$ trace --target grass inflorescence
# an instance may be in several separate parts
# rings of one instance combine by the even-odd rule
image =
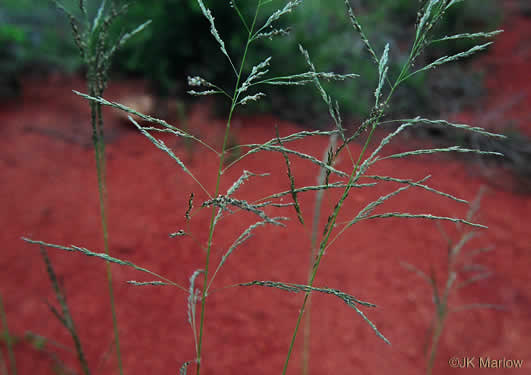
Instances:
[[[487,303],[476,303],[451,306],[449,299],[458,290],[490,277],[491,273],[488,268],[476,262],[476,258],[487,252],[492,251],[494,247],[483,247],[465,251],[465,247],[469,241],[478,236],[479,232],[460,225],[463,222],[456,222],[457,228],[460,233],[459,240],[452,239],[440,225],[440,231],[448,246],[447,252],[446,275],[446,280],[439,282],[435,276],[434,264],[429,274],[406,262],[402,262],[402,266],[417,275],[427,283],[432,288],[432,296],[435,308],[433,320],[428,333],[431,339],[430,343],[426,346],[427,358],[426,375],[432,375],[439,343],[449,314],[465,310],[476,309],[492,309],[503,310],[504,306]],[[466,218],[467,223],[475,217],[479,211],[482,197],[485,191],[483,186],[472,203],[470,203]]]
[[[369,174],[368,170],[381,160],[406,158],[445,152],[460,152],[496,155],[500,153],[456,146],[414,150],[393,154],[385,154],[386,146],[408,127],[424,123],[455,128],[476,133],[486,137],[503,137],[480,128],[446,121],[419,118],[393,120],[386,117],[397,89],[417,73],[470,56],[488,47],[491,42],[481,43],[465,51],[441,58],[418,67],[417,59],[430,45],[456,39],[482,39],[494,37],[498,32],[462,34],[439,37],[434,32],[434,27],[442,18],[447,10],[460,1],[453,0],[430,0],[422,2],[409,54],[396,77],[389,72],[390,43],[380,52],[373,46],[349,1],[345,0],[345,15],[362,41],[368,56],[374,63],[378,78],[374,85],[374,102],[367,118],[348,136],[338,102],[328,94],[322,82],[361,79],[356,73],[341,74],[319,71],[312,61],[310,52],[300,45],[299,50],[309,71],[269,77],[269,66],[275,63],[274,55],[257,62],[248,61],[247,53],[251,44],[260,38],[282,38],[290,30],[280,24],[284,16],[294,11],[303,4],[302,0],[287,1],[278,10],[269,10],[272,0],[256,0],[255,12],[250,18],[239,9],[238,1],[232,0],[229,5],[241,21],[246,40],[240,51],[230,51],[216,26],[215,18],[204,0],[196,0],[210,32],[234,74],[234,87],[227,88],[197,76],[187,78],[191,96],[220,95],[227,99],[229,108],[221,150],[189,133],[186,128],[177,128],[162,120],[145,115],[123,105],[102,98],[111,56],[127,39],[147,25],[143,25],[108,46],[106,37],[108,28],[113,19],[126,11],[111,1],[106,14],[107,1],[103,1],[92,23],[88,21],[85,1],[80,0],[80,8],[85,20],[80,23],[63,7],[71,21],[76,43],[87,66],[88,93],[74,92],[89,101],[92,113],[105,252],[99,253],[81,247],[57,245],[27,238],[23,240],[40,246],[80,253],[148,273],[158,279],[150,282],[129,281],[129,285],[174,286],[188,294],[186,309],[195,344],[195,358],[184,359],[179,373],[185,374],[190,365],[195,364],[195,371],[199,375],[203,364],[203,348],[207,302],[214,279],[235,250],[252,237],[254,230],[271,225],[286,227],[288,216],[270,217],[264,208],[271,206],[294,211],[300,225],[311,225],[312,240],[311,261],[307,284],[297,284],[276,280],[235,281],[232,286],[259,286],[305,294],[288,346],[282,374],[287,372],[301,322],[309,309],[310,294],[315,293],[329,294],[339,298],[355,311],[385,343],[391,343],[361,309],[376,307],[373,303],[361,301],[340,289],[315,286],[316,278],[324,255],[337,238],[353,225],[363,220],[393,218],[445,220],[480,228],[484,226],[467,218],[437,216],[429,213],[377,212],[388,200],[410,189],[422,189],[445,199],[467,204],[466,200],[426,185],[429,176],[419,180]],[[197,202],[193,192],[182,192],[189,197],[185,211],[186,222],[193,220],[193,210],[210,210],[204,265],[190,275],[188,288],[142,267],[109,254],[105,214],[105,203],[103,122],[101,106],[114,107],[141,118],[144,122],[140,124],[130,116],[130,121],[151,143],[174,161],[180,170],[191,177],[208,198],[202,202]],[[236,109],[252,101],[262,100],[266,97],[265,88],[269,85],[294,86],[313,85],[327,107],[335,128],[325,131],[302,131],[282,137],[278,134],[265,143],[238,145],[240,154],[228,162],[232,120]],[[241,175],[224,194],[221,190],[221,180],[228,168],[236,168],[241,160],[257,152],[278,153],[283,157],[289,190],[250,200],[237,198],[238,189],[250,180],[267,179],[267,174],[243,170]],[[218,157],[215,186],[205,186],[183,160],[155,134],[161,132],[169,133],[203,146]],[[226,217],[243,211],[256,217],[225,252],[218,264],[213,265],[213,243],[218,222]],[[353,189],[369,188],[390,183],[402,185],[375,200],[367,202],[349,221],[340,221],[339,216]],[[290,142],[316,136],[330,138],[322,158],[290,148]],[[315,165],[316,185],[297,186],[297,177],[290,166],[293,158],[305,159]],[[341,192],[332,210],[327,213],[326,225],[320,231],[318,227],[324,193],[333,189]],[[306,210],[301,205],[299,196],[316,192],[316,200],[312,220],[305,220]],[[387,134],[369,154],[375,130],[395,121],[399,126]],[[350,142],[364,138],[361,152],[355,156],[349,147]],[[307,373],[309,366],[308,346],[305,345],[303,373]],[[341,171],[338,166],[340,158],[347,159],[349,168]],[[119,366],[122,373],[115,315],[113,308]],[[270,13],[262,24],[257,24],[263,11]],[[182,229],[169,237],[191,235]],[[110,296],[112,301],[112,278],[108,267]],[[307,324],[304,340],[310,340],[310,328]],[[290,195],[292,202],[284,203],[279,199]],[[153,122],[157,127],[142,125]],[[331,182],[332,175],[337,181]]]

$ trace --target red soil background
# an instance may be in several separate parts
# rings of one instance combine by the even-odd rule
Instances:
[[[85,91],[82,80],[58,77],[42,81],[26,80],[21,98],[1,105],[0,172],[1,231],[0,288],[11,332],[19,337],[29,330],[73,349],[69,335],[49,311],[46,301],[56,304],[38,247],[21,241],[21,236],[64,245],[72,244],[103,252],[94,153],[90,146],[90,128],[86,101],[68,92],[72,89]],[[359,223],[343,234],[325,254],[315,285],[333,287],[377,304],[377,308],[363,310],[393,345],[386,345],[355,312],[334,296],[312,296],[311,374],[422,374],[426,367],[424,347],[429,342],[426,333],[435,312],[429,285],[399,264],[406,261],[429,273],[431,265],[439,281],[444,283],[447,246],[434,221],[385,219]],[[185,286],[194,270],[204,267],[205,252],[190,238],[168,238],[168,234],[183,229],[193,234],[201,245],[206,244],[210,209],[197,210],[189,225],[183,220],[190,191],[196,194],[195,203],[207,199],[198,186],[172,160],[143,137],[121,125],[116,112],[105,109],[109,139],[107,155],[108,211],[111,255],[134,262]],[[493,271],[492,277],[452,294],[451,304],[487,303],[504,305],[505,311],[469,310],[450,315],[441,340],[434,373],[449,374],[460,372],[447,364],[452,356],[523,360],[523,369],[469,369],[470,373],[523,374],[531,371],[531,235],[531,199],[491,185],[484,197],[477,220],[490,228],[468,244],[466,250],[484,246],[496,247],[478,261]],[[203,364],[204,374],[280,374],[303,296],[263,287],[236,287],[213,293],[207,301]],[[186,294],[175,287],[132,287],[125,280],[149,281],[154,278],[128,268],[112,265],[123,362],[126,374],[176,374],[184,361],[194,359],[193,333],[187,323]],[[256,229],[254,236],[234,252],[216,278],[213,289],[255,279],[305,283],[309,261],[310,233],[314,193],[299,195],[307,225],[299,225],[291,209],[268,209],[269,216],[286,215],[292,217],[287,228],[269,227]],[[115,354],[111,350],[112,326],[104,261],[50,248],[49,255],[64,286],[93,374],[118,374]],[[528,135],[531,100],[529,89],[531,18],[515,17],[509,19],[492,49],[477,62],[488,71],[489,96],[481,105],[493,109],[517,94],[528,94],[504,112],[502,124],[512,122]],[[472,201],[481,186],[488,183],[477,165],[439,156],[378,163],[370,173],[418,180],[431,173],[428,185]],[[258,173],[271,172],[271,176],[253,178],[234,195],[241,199],[254,199],[289,188],[282,156],[270,153],[245,158],[222,177],[222,193],[246,170]],[[463,217],[468,206],[422,191],[412,189],[386,203],[378,212],[399,211]],[[21,340],[14,346],[19,374],[52,374],[53,354],[63,359],[68,367],[79,369],[73,352],[50,345],[41,352]],[[267,117],[235,118],[235,130],[239,143],[258,143],[274,137],[274,123],[282,136],[300,130],[295,125]],[[197,147],[191,155],[180,141],[161,136],[186,163],[200,182],[212,191],[217,166],[215,155]],[[216,266],[227,247],[257,218],[241,212],[224,218],[215,232],[212,260]],[[219,147],[224,124],[208,115],[204,104],[191,108],[188,123],[193,132]],[[349,220],[369,201],[396,188],[393,184],[352,191],[339,221]],[[315,184],[317,170],[312,164],[291,157],[296,186]],[[297,149],[320,157],[328,141],[314,136],[294,145]],[[113,83],[105,96],[112,99],[143,88],[142,83]],[[300,373],[301,330],[289,374]],[[327,193],[322,212],[329,212],[337,200],[338,192]],[[457,116],[481,127],[481,116],[475,111]],[[412,149],[405,138],[386,151]],[[457,240],[456,225],[446,222],[443,226]],[[350,151],[357,156],[361,146],[353,144]],[[339,167],[347,168],[345,155]],[[327,217],[321,219],[320,233]]]

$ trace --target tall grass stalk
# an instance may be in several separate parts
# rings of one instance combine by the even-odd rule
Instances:
[[[309,261],[308,280],[311,278],[313,262],[317,253],[317,242],[318,228],[321,216],[322,203],[324,196],[325,190],[317,190],[316,195],[312,220],[311,235],[311,248]],[[305,318],[304,337],[302,352],[302,374],[305,375],[309,374],[311,331],[311,297],[310,295],[307,305]],[[322,162],[327,162],[332,156],[332,152],[336,146],[338,135],[334,134],[330,136],[328,145],[325,153],[322,158]],[[320,186],[325,184],[328,175],[326,169],[321,168],[317,180],[317,185]]]
[[[89,95],[98,97],[103,95],[107,84],[107,77],[113,55],[127,40],[147,26],[149,21],[141,25],[130,33],[123,34],[109,46],[109,28],[115,20],[127,10],[127,3],[119,5],[113,0],[108,1],[102,0],[98,9],[92,20],[87,9],[87,0],[79,0],[79,9],[82,19],[78,20],[64,5],[57,0],[52,1],[63,11],[70,21],[75,42],[87,71],[86,77]],[[93,148],[94,146],[97,173],[100,214],[105,254],[109,255],[109,241],[106,208],[105,151],[104,124],[101,103],[90,101]],[[123,369],[114,294],[112,273],[110,263],[106,261],[106,272],[108,283],[116,352],[120,374],[123,375]]]
[[[180,370],[180,374],[185,374],[189,365],[195,362],[198,375],[203,365],[203,344],[205,333],[206,302],[216,276],[230,257],[258,228],[273,225],[284,227],[288,218],[283,216],[270,217],[265,211],[266,207],[292,209],[301,225],[306,225],[298,196],[308,192],[318,192],[312,226],[312,246],[315,250],[306,284],[267,280],[241,282],[231,286],[258,286],[274,288],[293,293],[305,293],[287,349],[282,374],[286,374],[300,325],[309,305],[311,293],[316,292],[331,295],[340,299],[355,311],[384,342],[390,343],[361,309],[377,307],[340,290],[315,286],[317,273],[324,254],[341,234],[353,225],[364,220],[395,217],[452,221],[476,227],[485,227],[466,219],[433,215],[428,213],[388,212],[374,212],[390,199],[411,188],[423,189],[444,198],[462,203],[466,201],[427,185],[428,176],[417,181],[390,176],[377,176],[366,173],[372,166],[382,160],[408,157],[443,152],[467,152],[498,155],[502,154],[458,147],[418,149],[392,155],[382,155],[386,145],[407,128],[425,123],[453,127],[491,137],[502,137],[479,128],[417,117],[403,120],[387,120],[386,116],[394,94],[401,84],[417,73],[469,56],[486,48],[491,43],[484,43],[458,54],[442,57],[424,66],[416,67],[415,60],[434,41],[440,43],[441,39],[434,38],[434,28],[447,9],[459,2],[455,0],[427,0],[421,7],[410,52],[399,74],[393,78],[389,72],[389,44],[378,54],[367,37],[349,1],[345,0],[346,17],[362,41],[378,73],[378,81],[374,83],[374,103],[369,115],[350,136],[343,125],[338,104],[325,90],[322,81],[342,81],[357,78],[357,74],[341,74],[317,71],[310,58],[310,53],[300,46],[300,52],[310,68],[307,72],[268,77],[269,68],[273,58],[269,57],[260,62],[248,63],[249,45],[262,38],[274,38],[286,35],[287,30],[276,26],[279,20],[302,4],[302,0],[287,1],[284,6],[262,17],[261,13],[272,0],[257,0],[255,12],[249,19],[240,10],[235,0],[229,2],[241,21],[247,37],[240,54],[228,50],[216,27],[214,17],[202,0],[196,0],[206,20],[211,33],[234,73],[234,87],[230,91],[200,77],[188,77],[189,93],[197,96],[219,94],[229,99],[229,108],[221,150],[162,120],[145,115],[118,103],[110,102],[102,97],[104,85],[96,72],[98,67],[108,68],[108,60],[100,64],[98,48],[95,55],[84,53],[86,46],[93,46],[92,36],[83,44],[78,41],[83,55],[91,72],[88,76],[89,94],[75,93],[91,101],[94,130],[94,138],[98,168],[102,222],[105,229],[104,153],[101,105],[117,108],[160,126],[158,127],[143,126],[130,117],[131,122],[154,146],[167,154],[188,175],[193,179],[208,198],[194,208],[194,193],[190,193],[185,217],[189,221],[197,210],[210,209],[210,215],[204,267],[193,271],[187,288],[131,262],[109,256],[106,229],[104,233],[105,253],[98,253],[81,247],[56,245],[26,238],[27,242],[72,252],[78,252],[151,274],[159,280],[144,282],[128,281],[132,285],[171,285],[187,292],[188,321],[191,327],[195,344],[196,355],[194,359],[185,361]],[[239,145],[243,153],[225,165],[232,121],[236,108],[267,95],[258,88],[267,85],[315,85],[327,107],[335,125],[333,129],[324,131],[302,131],[282,137],[277,133],[275,137],[264,143]],[[250,180],[267,177],[267,173],[255,173],[245,170],[224,194],[220,189],[222,175],[244,158],[258,152],[274,152],[282,154],[290,189],[251,201],[243,200],[235,196],[239,188]],[[218,159],[215,185],[210,191],[163,141],[153,136],[154,132],[163,132],[197,142],[215,154]],[[246,211],[254,215],[257,221],[249,225],[225,252],[212,273],[213,241],[217,224],[231,214],[236,214],[241,211]],[[401,186],[368,203],[351,220],[339,221],[340,213],[352,189],[370,188],[376,185],[388,186],[389,182]],[[290,147],[290,142],[314,136],[329,136],[328,155],[323,160]],[[316,185],[298,187],[291,166],[291,158],[303,159],[317,167],[320,175]],[[323,192],[330,189],[340,189],[339,199],[329,214],[320,238],[316,236]],[[395,121],[399,126],[380,141],[369,155],[369,150],[375,130]],[[360,155],[352,155],[349,144],[368,131]],[[351,164],[346,171],[337,168],[339,157],[344,150]],[[451,35],[447,38],[490,38],[493,33]],[[309,350],[305,343],[304,371],[308,372]],[[182,229],[169,237],[194,236]],[[291,195],[292,203],[281,203],[282,197]],[[196,279],[202,275],[202,286],[196,288]],[[199,320],[196,317],[196,304],[200,304]],[[111,279],[109,275],[109,287],[112,296]],[[239,61],[234,60],[235,55],[241,56]]]

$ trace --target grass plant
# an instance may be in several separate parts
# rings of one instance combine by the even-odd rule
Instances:
[[[88,92],[94,96],[102,96],[107,85],[108,73],[113,56],[120,47],[129,39],[148,25],[149,21],[141,25],[129,33],[122,33],[117,40],[109,41],[109,29],[115,20],[127,11],[128,4],[119,5],[114,1],[102,0],[91,20],[86,0],[80,0],[78,4],[80,19],[75,17],[73,11],[69,10],[58,0],[53,0],[56,6],[65,13],[70,22],[75,43],[79,50],[83,63],[87,70],[86,77]],[[106,208],[105,157],[104,122],[100,103],[89,102],[91,113],[92,137],[95,154],[99,196],[101,223],[103,233],[104,253],[109,254]],[[108,286],[113,323],[116,352],[120,374],[123,375],[123,371],[112,278],[112,272],[108,261],[106,267]],[[71,333],[75,341],[81,365],[85,373],[88,374],[88,365],[84,359],[78,337],[73,329],[72,321],[65,309],[67,305],[58,288],[54,288],[58,299],[63,300],[62,306],[64,315],[55,314]],[[50,271],[51,265],[43,252],[44,259]],[[50,277],[53,283],[52,273],[49,271]]]
[[[449,314],[461,311],[475,309],[492,309],[503,310],[503,306],[485,303],[477,303],[451,306],[449,299],[452,293],[485,279],[491,276],[491,272],[484,266],[475,262],[475,258],[494,249],[491,247],[483,247],[467,251],[463,250],[468,242],[479,235],[478,230],[471,230],[458,224],[456,228],[460,231],[459,241],[453,240],[444,230],[442,226],[438,228],[448,244],[448,252],[446,268],[446,280],[438,283],[433,264],[429,274],[406,262],[401,263],[405,268],[413,272],[423,279],[432,289],[432,296],[435,307],[434,317],[430,328],[428,332],[431,337],[431,341],[427,346],[427,375],[432,375],[439,343]],[[485,189],[483,186],[470,206],[466,218],[471,221],[478,213]]]
[[[229,51],[216,26],[214,16],[203,0],[197,1],[211,34],[234,74],[233,88],[222,87],[199,76],[187,78],[191,95],[221,95],[227,98],[229,110],[221,149],[165,122],[103,98],[107,72],[112,54],[129,36],[143,28],[145,24],[129,34],[125,34],[110,48],[106,49],[106,31],[109,23],[123,11],[111,2],[109,15],[103,17],[106,1],[102,2],[92,24],[88,20],[84,1],[80,0],[80,8],[85,18],[85,32],[80,32],[75,18],[69,13],[77,44],[87,66],[88,93],[74,92],[90,101],[99,184],[101,213],[104,236],[104,252],[100,253],[78,246],[64,246],[27,238],[22,239],[36,245],[97,257],[106,261],[135,269],[152,275],[157,279],[149,282],[128,281],[132,285],[167,285],[176,287],[188,294],[188,319],[194,339],[196,356],[184,362],[179,373],[185,374],[189,366],[195,364],[195,372],[199,375],[203,364],[203,348],[207,302],[214,280],[234,251],[251,237],[255,229],[272,225],[285,227],[289,218],[285,216],[269,216],[265,208],[270,207],[292,210],[300,225],[311,222],[312,242],[312,260],[307,282],[303,284],[274,280],[235,281],[232,286],[262,286],[305,295],[287,349],[282,374],[287,374],[297,335],[304,315],[308,310],[311,293],[323,293],[337,297],[351,307],[385,343],[391,343],[363,311],[376,305],[363,301],[341,290],[316,286],[316,279],[324,254],[347,229],[360,221],[395,217],[449,221],[479,228],[485,227],[467,218],[450,217],[421,213],[375,211],[392,198],[411,188],[426,190],[442,198],[464,203],[468,201],[426,185],[429,175],[417,181],[389,176],[369,175],[368,170],[381,160],[404,158],[444,152],[461,152],[497,155],[502,154],[457,146],[414,150],[393,154],[385,154],[386,146],[406,128],[420,124],[432,124],[454,128],[488,137],[503,137],[477,127],[417,117],[408,119],[390,119],[386,118],[394,94],[402,84],[420,72],[468,57],[487,48],[492,42],[480,43],[465,51],[442,57],[419,67],[416,61],[430,45],[456,39],[481,40],[495,36],[499,32],[465,34],[442,36],[434,34],[434,27],[459,0],[428,0],[421,3],[411,47],[399,74],[393,77],[389,72],[390,43],[380,52],[374,48],[349,1],[345,0],[346,16],[363,43],[369,59],[374,63],[379,78],[374,84],[374,102],[367,118],[352,132],[344,126],[338,102],[328,94],[323,85],[323,81],[342,81],[360,78],[356,73],[342,74],[319,71],[312,62],[309,51],[299,45],[300,52],[308,67],[308,71],[269,77],[269,66],[276,61],[271,56],[259,62],[248,61],[247,53],[251,44],[262,38],[281,38],[288,32],[280,23],[282,18],[303,4],[302,0],[287,1],[278,10],[271,9],[273,0],[257,0],[254,15],[250,18],[241,12],[238,1],[232,0],[229,5],[241,21],[246,41],[240,51]],[[118,108],[147,122],[155,123],[158,127],[142,126],[130,116],[130,121],[152,144],[173,159],[182,171],[193,179],[209,199],[199,203],[194,202],[194,192],[182,192],[190,197],[186,211],[187,220],[192,220],[195,212],[206,209],[210,211],[204,266],[191,274],[188,288],[131,262],[109,254],[105,214],[105,174],[102,105]],[[301,131],[282,137],[278,134],[265,143],[237,145],[242,153],[227,163],[232,120],[237,108],[266,96],[262,88],[270,85],[279,86],[313,85],[326,105],[334,126],[332,130]],[[283,156],[290,189],[251,201],[237,198],[238,189],[248,181],[266,178],[267,174],[242,170],[241,175],[226,192],[221,191],[221,180],[228,169],[237,167],[240,160],[259,152],[275,152]],[[163,140],[156,137],[156,132],[165,132],[200,144],[218,158],[215,186],[205,186]],[[227,217],[245,210],[257,217],[226,250],[217,266],[214,262],[213,241],[218,223]],[[355,215],[344,222],[340,213],[352,190],[397,183],[402,186],[368,203]],[[290,148],[290,142],[316,136],[329,136],[329,145],[324,159]],[[293,158],[301,158],[313,164],[319,177],[316,185],[299,186],[290,165]],[[330,212],[325,227],[319,230],[320,203],[324,193],[332,189],[340,191],[339,198]],[[299,200],[300,194],[316,193],[317,197],[312,220],[305,220],[305,211]],[[397,125],[369,152],[375,131],[390,124]],[[361,152],[355,156],[349,147],[350,143],[360,138],[365,135]],[[122,374],[116,318],[113,307],[113,316],[119,366]],[[340,156],[349,160],[349,169],[337,169]],[[263,23],[258,23],[260,13],[266,11],[270,14]],[[290,195],[292,202],[282,204],[280,198]],[[194,235],[181,230],[169,236]],[[112,302],[112,275],[107,267]],[[243,74],[248,66],[252,66],[248,75]],[[308,355],[304,370],[308,371]],[[202,280],[201,286],[196,286],[198,280]]]

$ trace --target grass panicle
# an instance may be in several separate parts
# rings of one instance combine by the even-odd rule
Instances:
[[[449,314],[461,311],[475,309],[491,309],[504,310],[504,306],[487,303],[475,303],[456,306],[451,306],[449,299],[452,293],[458,290],[490,277],[492,273],[484,266],[475,262],[474,258],[483,253],[486,249],[482,248],[464,252],[465,245],[472,239],[478,236],[479,232],[460,227],[462,223],[470,225],[469,221],[473,219],[479,211],[482,196],[485,190],[482,186],[473,202],[469,204],[466,220],[456,222],[461,233],[460,238],[456,241],[449,237],[440,224],[438,227],[448,246],[447,257],[446,281],[442,283],[438,282],[434,275],[433,264],[431,275],[406,262],[401,262],[403,267],[419,276],[432,288],[432,296],[435,306],[434,316],[428,332],[431,337],[431,342],[426,346],[427,362],[426,375],[432,374],[439,343]],[[492,249],[486,247],[487,251]]]
[[[257,62],[248,61],[249,46],[257,40],[285,35],[290,28],[279,25],[282,18],[303,4],[302,0],[288,1],[265,17],[260,13],[271,0],[257,0],[254,15],[241,12],[235,0],[228,2],[242,22],[246,39],[240,51],[231,51],[216,27],[214,16],[204,0],[196,1],[209,26],[210,32],[235,74],[234,85],[230,90],[198,76],[188,76],[189,95],[203,95],[220,94],[230,101],[221,150],[214,147],[183,129],[104,98],[103,93],[111,57],[123,43],[148,25],[144,23],[129,33],[123,34],[109,46],[108,31],[113,20],[128,8],[103,1],[93,21],[89,23],[84,1],[79,2],[84,21],[80,22],[61,6],[71,21],[75,41],[88,68],[88,93],[73,92],[90,101],[98,176],[105,253],[97,253],[78,246],[62,246],[25,238],[28,243],[96,257],[107,262],[109,287],[113,301],[109,262],[132,268],[156,277],[154,281],[127,281],[132,286],[174,286],[186,293],[188,317],[195,343],[196,358],[183,364],[178,373],[185,374],[189,365],[195,363],[196,375],[201,373],[207,299],[215,279],[235,250],[251,239],[257,228],[267,228],[267,223],[285,228],[288,217],[270,214],[269,209],[294,209],[301,225],[309,227],[298,194],[316,193],[311,229],[311,263],[306,284],[277,281],[253,281],[229,286],[264,286],[297,293],[305,293],[287,349],[282,374],[286,374],[300,325],[305,314],[309,312],[311,294],[315,292],[334,295],[351,307],[385,343],[391,344],[361,309],[376,306],[357,299],[341,290],[314,286],[323,255],[349,227],[363,220],[389,218],[410,218],[452,222],[472,228],[485,228],[469,215],[465,218],[449,217],[428,213],[378,212],[390,198],[397,198],[408,189],[420,189],[460,203],[468,202],[424,183],[430,176],[417,181],[402,177],[372,175],[367,172],[379,161],[446,152],[486,154],[500,157],[501,153],[457,146],[420,149],[384,156],[385,147],[407,128],[425,124],[449,127],[487,137],[501,137],[479,127],[417,117],[403,120],[387,119],[394,94],[401,84],[417,73],[468,57],[487,48],[491,42],[479,44],[465,51],[441,57],[423,66],[416,66],[417,58],[432,44],[454,39],[482,39],[495,37],[500,31],[437,37],[436,26],[448,9],[461,1],[454,0],[427,0],[421,4],[409,54],[398,72],[393,73],[389,42],[377,53],[349,1],[345,0],[347,18],[375,65],[374,102],[368,116],[348,135],[337,100],[326,91],[323,82],[347,81],[360,76],[354,73],[320,72],[310,59],[310,52],[299,45],[299,50],[308,67],[308,71],[270,76],[271,66],[276,63],[274,55]],[[195,182],[208,198],[194,206],[194,192],[185,192],[188,198],[183,221],[188,225],[198,210],[210,210],[206,244],[196,242],[204,251],[204,264],[191,275],[188,289],[147,269],[109,255],[105,213],[104,154],[102,106],[113,107],[128,113],[132,125],[156,147],[177,163],[178,167]],[[278,134],[266,142],[237,145],[247,151],[231,157],[231,127],[234,114],[238,107],[264,98],[267,85],[295,86],[312,84],[327,106],[334,125],[333,130],[301,131],[282,137]],[[244,169],[224,194],[220,193],[222,177],[229,168],[235,168],[241,160],[259,152],[274,152],[282,155],[289,180],[289,190],[250,199],[240,199],[234,196],[245,182],[251,184],[254,177],[267,178],[267,172],[253,173]],[[200,144],[218,158],[215,184],[207,187],[163,140],[155,137],[154,132],[164,132]],[[219,257],[213,247],[217,225],[225,215],[235,215],[246,210],[259,218],[247,227]],[[376,186],[385,188],[387,192],[373,201],[367,202],[348,222],[338,220],[352,189],[370,189]],[[433,278],[419,270],[415,271],[432,285],[440,317],[444,307],[451,288],[464,287],[485,278],[485,274],[475,275],[459,283],[454,272],[443,287],[435,285]],[[300,151],[289,143],[316,136],[328,137],[328,143],[322,158]],[[317,178],[316,185],[297,186],[291,165],[296,158],[314,167]],[[319,227],[323,197],[327,190],[339,191],[322,231]],[[372,148],[374,131],[390,123],[400,124]],[[466,236],[450,250],[451,259],[455,259],[471,236]],[[353,155],[349,144],[365,133],[358,155]],[[303,375],[308,373],[309,343],[305,343],[303,351]],[[169,234],[169,238],[189,236],[195,240],[194,233],[182,229]],[[338,163],[345,151],[348,155],[346,167]],[[120,370],[122,374],[116,323],[115,331]],[[473,304],[459,307],[465,309],[485,305]],[[156,126],[143,126],[136,118]],[[292,202],[286,203],[281,199],[289,195]],[[305,337],[309,340],[308,322]],[[201,274],[201,286],[196,284]],[[113,321],[117,322],[113,306]]]
[[[61,308],[61,313],[55,307],[48,303],[49,308],[59,321],[68,331],[72,337],[79,362],[81,366],[82,370],[85,375],[90,375],[89,366],[82,347],[79,335],[75,326],[74,321],[70,312],[66,298],[66,295],[60,286],[56,275],[50,260],[47,254],[45,247],[40,245],[41,255],[43,258],[49,278],[52,284],[53,289],[58,302]]]

